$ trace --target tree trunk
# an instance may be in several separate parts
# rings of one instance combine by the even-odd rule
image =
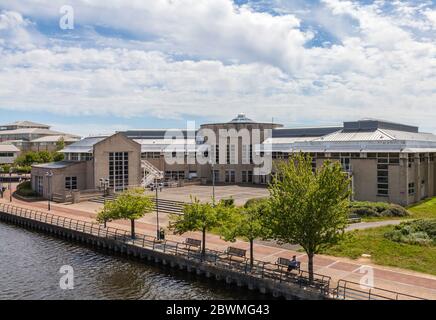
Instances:
[[[312,283],[314,279],[314,275],[313,264],[314,254],[311,252],[310,252],[306,254],[308,254],[308,265],[309,279],[310,283]]]
[[[203,246],[202,247],[202,256],[205,257],[206,253],[206,228],[203,228],[202,233],[202,240],[203,238],[202,242]]]
[[[254,261],[254,240],[252,239],[250,239],[250,269],[254,268],[253,267]]]
[[[134,239],[135,239],[135,220],[133,219],[131,219],[131,238]]]

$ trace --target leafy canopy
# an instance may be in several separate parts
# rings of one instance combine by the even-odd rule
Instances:
[[[263,221],[266,213],[269,209],[268,202],[264,199],[260,200],[247,202],[244,207],[230,208],[228,214],[228,219],[224,221],[220,229],[220,232],[225,241],[235,241],[237,237],[242,237],[251,240],[268,237],[269,230]]]
[[[153,203],[152,199],[148,196],[146,196],[141,188],[132,189],[122,192],[114,201],[106,202],[105,206],[98,212],[97,219],[98,222],[110,221],[120,219],[125,219],[134,220],[143,217],[147,213],[153,211]]]
[[[277,165],[277,178],[273,179],[269,187],[270,196],[269,203],[272,211],[267,211],[266,222],[271,229],[271,237],[282,242],[298,244],[302,246],[307,253],[314,254],[336,242],[342,238],[347,224],[350,192],[350,181],[348,177],[342,170],[340,163],[326,161],[321,168],[313,172],[312,163],[310,156],[299,153],[292,156],[288,163],[284,162]]]
[[[225,219],[227,219],[229,215],[229,211],[232,206],[229,207],[227,203],[220,202],[215,206],[209,203],[202,203],[197,198],[191,199],[191,203],[184,206],[183,215],[172,215],[170,218],[170,228],[177,234],[182,234],[191,231],[209,231],[214,228],[219,227]]]

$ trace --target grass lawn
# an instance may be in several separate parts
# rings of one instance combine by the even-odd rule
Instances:
[[[426,218],[436,218],[436,197],[430,199],[428,199],[413,205],[407,208],[412,214],[409,218],[417,219]]]
[[[340,243],[322,252],[327,255],[347,257],[355,259],[359,258],[363,254],[370,254],[373,263],[381,265],[392,266],[430,274],[436,275],[436,246],[424,246],[404,244],[395,242],[388,239],[384,238],[384,233],[393,229],[393,226],[375,228],[350,232],[348,238]],[[436,209],[436,199],[434,207]]]
[[[410,216],[402,217],[362,217],[362,221],[365,222],[381,221],[399,219],[397,220],[410,219],[421,219],[436,218],[436,197],[419,202],[406,208],[411,214]]]

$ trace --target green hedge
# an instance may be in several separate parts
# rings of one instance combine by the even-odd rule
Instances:
[[[410,244],[421,245],[436,245],[436,219],[430,219],[426,220],[418,220],[405,222],[395,227],[394,231],[387,232],[384,236],[392,241]]]
[[[25,181],[18,185],[17,188],[16,193],[21,196],[26,197],[36,197],[39,195],[33,190],[32,189],[31,182],[29,181]]]
[[[352,202],[350,206],[350,214],[357,215],[361,217],[403,217],[411,214],[403,207],[399,205],[381,202]]]
[[[27,174],[31,172],[31,166],[12,166],[8,164],[6,164],[1,166],[0,166],[3,170],[3,174],[8,174],[11,167],[13,168],[13,173]]]
[[[262,198],[254,198],[247,200],[244,206],[246,208],[247,208],[254,205],[262,203],[268,200],[268,198],[264,198],[264,197]]]

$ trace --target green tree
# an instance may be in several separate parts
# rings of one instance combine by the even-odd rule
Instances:
[[[308,268],[310,281],[313,281],[313,258],[319,251],[336,243],[344,237],[344,230],[347,224],[350,190],[350,181],[348,177],[342,170],[340,163],[326,161],[320,169],[313,171],[310,156],[300,153],[292,156],[288,163],[282,162],[277,165],[277,173],[280,178],[274,179],[269,186],[270,197],[269,202],[271,209],[266,215],[266,223],[271,227],[271,237],[282,242],[301,245],[308,256]]]
[[[221,234],[225,240],[233,242],[236,241],[237,237],[242,237],[248,240],[250,244],[250,267],[253,267],[254,261],[254,240],[260,238],[266,238],[269,233],[268,227],[264,224],[265,214],[269,209],[268,202],[263,199],[263,201],[253,201],[247,202],[245,206],[240,208],[230,208],[229,218],[222,225],[220,229]]]
[[[60,137],[58,141],[56,143],[56,151],[59,151],[65,148],[65,141],[63,137]]]
[[[53,161],[53,154],[49,152],[45,151],[41,151],[37,152],[30,151],[25,153],[24,153],[17,157],[15,160],[14,164],[17,166],[31,166],[32,164],[39,163],[47,163]]]
[[[135,220],[142,217],[153,210],[153,202],[149,196],[146,196],[141,188],[133,189],[122,192],[114,201],[106,202],[105,206],[98,212],[97,221],[102,222],[106,222],[119,219],[127,219],[131,221],[131,235],[132,239],[135,238]]]
[[[183,213],[182,215],[171,215],[170,220],[169,229],[174,231],[175,234],[182,234],[191,231],[202,231],[202,255],[205,256],[206,248],[206,233],[212,229],[219,227],[228,212],[227,208],[221,201],[216,207],[209,203],[201,203],[197,198],[193,199],[191,197],[191,203],[184,206]]]
[[[46,163],[51,162],[53,161],[53,157],[52,153],[51,153],[47,151],[41,151],[36,154],[37,162],[40,163]]]
[[[57,162],[60,161],[64,160],[64,155],[63,153],[55,152],[53,154],[53,161]]]

